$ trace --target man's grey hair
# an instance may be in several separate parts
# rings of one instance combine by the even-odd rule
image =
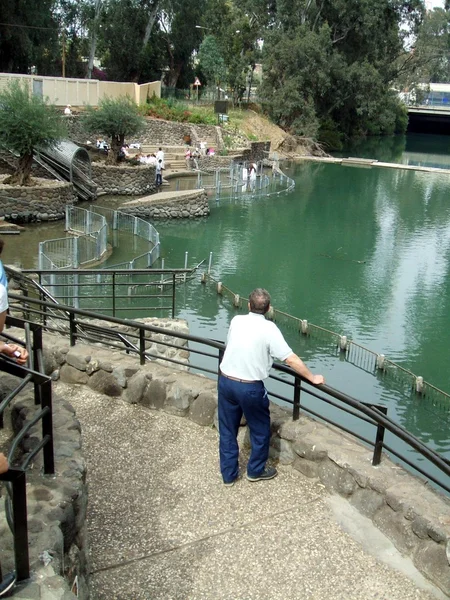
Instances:
[[[250,312],[261,314],[266,314],[269,309],[271,297],[268,291],[262,288],[256,288],[251,292],[249,296]]]

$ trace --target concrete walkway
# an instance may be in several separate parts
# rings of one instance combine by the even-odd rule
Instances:
[[[84,451],[88,468],[89,492],[89,534],[91,553],[91,587],[93,600],[207,600],[284,600],[288,599],[355,600],[383,599],[396,600],[446,598],[443,594],[426,582],[409,561],[400,557],[387,539],[343,499],[331,496],[315,481],[306,478],[290,467],[279,467],[279,476],[272,481],[252,483],[243,478],[230,488],[224,487],[218,470],[217,433],[214,429],[197,426],[190,421],[147,409],[94,393],[86,388],[57,383],[54,389],[72,403],[82,424]],[[245,472],[246,455],[240,468]]]

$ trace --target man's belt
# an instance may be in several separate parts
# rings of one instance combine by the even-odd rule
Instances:
[[[226,373],[221,372],[221,375],[226,378],[237,382],[251,384],[258,383],[261,381],[259,380],[246,380],[233,377],[225,374]]]

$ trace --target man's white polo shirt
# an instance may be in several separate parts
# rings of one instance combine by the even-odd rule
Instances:
[[[0,314],[8,309],[8,297],[6,289],[4,285],[0,284]]]
[[[220,366],[221,371],[228,376],[249,381],[267,379],[274,358],[284,361],[292,352],[277,326],[260,314],[250,313],[246,315],[238,315],[232,319],[228,333],[226,350]]]

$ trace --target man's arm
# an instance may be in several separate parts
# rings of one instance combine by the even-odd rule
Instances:
[[[29,356],[27,350],[21,346],[14,344],[8,344],[0,341],[0,353],[11,358],[15,359],[18,364],[25,364]]]
[[[2,474],[8,471],[9,467],[8,462],[6,456],[2,453],[0,453],[0,474]]]
[[[295,371],[306,379],[311,383],[315,385],[319,385],[325,382],[323,375],[314,375],[300,358],[294,353],[292,353],[283,361]]]

